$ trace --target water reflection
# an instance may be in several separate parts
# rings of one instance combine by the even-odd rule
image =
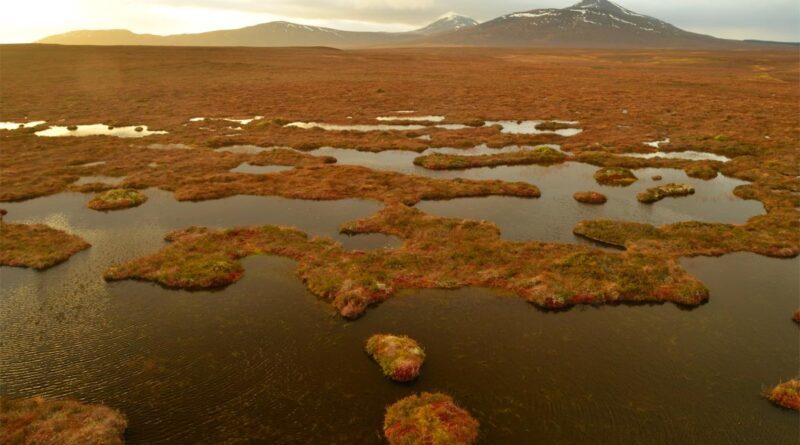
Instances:
[[[133,126],[115,127],[102,124],[93,124],[89,125],[79,125],[74,127],[60,126],[52,126],[45,130],[34,133],[38,136],[43,137],[82,137],[99,135],[103,135],[124,138],[137,138],[155,135],[167,134],[167,131],[157,131],[149,130],[147,126]]]
[[[629,153],[621,154],[621,156],[648,159],[658,158],[671,159],[682,159],[695,161],[706,160],[725,162],[732,161],[728,157],[711,153],[692,151],[681,151],[679,152],[666,152],[644,153]]]
[[[288,166],[270,165],[265,166],[253,165],[249,163],[245,162],[234,168],[229,171],[234,173],[257,174],[266,174],[277,173],[291,170],[295,167]]]
[[[94,184],[98,183],[100,184],[117,185],[121,184],[127,178],[123,177],[119,177],[105,176],[99,175],[101,176],[82,176],[73,184],[76,185]]]
[[[22,128],[32,128],[46,123],[46,121],[32,121],[27,123],[17,122],[0,122],[0,130],[14,130]]]

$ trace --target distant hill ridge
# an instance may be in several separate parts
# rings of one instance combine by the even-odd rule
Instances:
[[[569,7],[560,9],[538,9],[508,14],[483,23],[468,17],[451,13],[422,28],[407,32],[357,32],[278,21],[238,29],[162,36],[147,34],[137,34],[127,30],[82,30],[46,37],[36,43],[76,45],[152,45],[175,46],[240,46],[273,47],[322,46],[341,48],[355,48],[430,45],[443,46],[554,47],[659,48],[705,48],[709,49],[766,46],[787,46],[772,42],[727,40],[685,31],[658,19],[634,12],[608,0],[584,0]]]

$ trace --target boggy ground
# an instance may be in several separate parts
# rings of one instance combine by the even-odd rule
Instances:
[[[785,256],[795,255],[800,246],[795,229],[800,205],[800,90],[796,81],[800,64],[792,51],[758,52],[471,49],[409,49],[342,51],[330,49],[65,47],[41,45],[1,45],[0,121],[46,120],[50,126],[101,123],[112,125],[143,125],[169,133],[128,140],[102,136],[79,138],[41,138],[32,134],[43,127],[0,132],[0,201],[23,200],[67,190],[96,191],[107,187],[99,185],[72,186],[80,176],[124,176],[123,188],[156,187],[171,191],[181,200],[205,200],[244,193],[313,199],[368,198],[393,203],[499,194],[534,198],[540,191],[530,184],[429,179],[356,167],[329,165],[334,160],[286,150],[250,155],[213,152],[213,148],[242,143],[288,146],[301,150],[329,146],[376,151],[391,149],[421,151],[428,147],[455,147],[560,144],[574,160],[604,167],[664,167],[685,169],[691,176],[709,178],[721,173],[753,183],[736,189],[737,197],[762,201],[768,213],[736,228],[720,225],[680,225],[680,232],[646,243],[663,249],[722,234],[733,239],[705,239],[704,250],[715,253],[741,249]],[[449,130],[431,127],[412,131],[345,132],[285,127],[291,121],[376,124],[375,117],[390,115],[397,110],[415,110],[417,115],[444,115],[446,124],[511,119],[572,120],[585,131],[573,137],[503,133],[498,126]],[[658,149],[669,151],[694,150],[726,155],[731,162],[626,158],[619,153],[656,151],[642,143],[667,138],[672,142]],[[241,163],[296,166],[290,171],[267,175],[249,175],[228,172]],[[189,121],[193,117],[248,118],[265,116],[246,125],[221,120]],[[162,149],[173,143],[195,149]]]
[[[8,224],[3,221],[4,210],[0,210],[0,266],[26,267],[43,270],[65,261],[75,254],[89,248],[90,244],[79,237],[50,227],[42,224]]]
[[[146,143],[179,143],[201,148],[241,143],[290,146],[302,150],[324,146],[374,150],[398,149],[420,151],[430,146],[472,147],[483,142],[493,147],[557,143],[583,161],[600,164],[633,163],[640,166],[667,166],[665,160],[623,160],[609,154],[655,151],[642,142],[671,138],[662,151],[694,150],[717,153],[734,158],[729,164],[702,162],[681,166],[703,177],[717,172],[754,182],[762,194],[793,194],[797,201],[800,128],[800,90],[796,81],[800,67],[794,51],[738,52],[639,50],[411,49],[342,51],[332,49],[67,47],[43,45],[7,45],[1,47],[0,121],[42,120],[61,125],[94,123],[144,125],[170,134],[120,141],[107,137],[41,141],[31,135],[36,129],[0,131],[0,167],[6,172],[0,180],[1,200],[21,199],[59,192],[67,186],[68,167],[98,160],[100,154],[119,175],[204,176],[220,160],[204,151],[188,155],[193,161],[157,167],[159,173],[147,172],[149,163],[167,164],[172,155],[141,150]],[[573,137],[503,133],[496,127],[358,133],[287,128],[283,125],[293,121],[376,124],[375,117],[390,115],[396,110],[416,110],[419,115],[444,115],[449,123],[510,119],[575,120],[584,131]],[[220,120],[189,122],[192,117],[249,117],[265,116],[235,131],[239,124]],[[431,141],[416,138],[430,134]]]
[[[370,218],[346,224],[341,231],[348,234],[384,233],[404,239],[402,248],[365,252],[344,250],[341,245],[327,238],[312,238],[293,228],[264,226],[219,230],[204,228],[192,228],[171,233],[167,238],[172,243],[157,253],[110,268],[105,275],[108,280],[137,279],[153,281],[169,287],[192,289],[225,286],[239,280],[244,272],[239,260],[249,255],[268,254],[286,256],[298,261],[297,272],[311,292],[328,301],[345,317],[356,318],[370,305],[382,301],[401,289],[418,288],[457,288],[467,286],[507,289],[543,308],[559,309],[573,305],[621,302],[673,302],[684,305],[699,305],[709,296],[706,288],[682,269],[675,259],[635,252],[613,253],[586,246],[533,242],[511,242],[500,239],[500,230],[493,223],[435,217],[401,204],[392,204]]]

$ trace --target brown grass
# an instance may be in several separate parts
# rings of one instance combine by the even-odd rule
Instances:
[[[126,417],[116,410],[100,405],[90,405],[75,401],[57,401],[40,398],[22,399],[12,399],[0,396],[0,443],[7,445],[32,445],[47,444],[70,445],[120,445],[124,443],[122,435],[127,425]]]

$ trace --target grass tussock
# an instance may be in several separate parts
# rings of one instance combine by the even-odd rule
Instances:
[[[784,408],[793,410],[800,411],[800,380],[796,379],[793,379],[780,384],[767,392],[766,397],[775,404]]]
[[[620,167],[607,167],[599,170],[594,174],[594,178],[600,185],[623,186],[628,186],[639,180],[632,171],[628,169]]]
[[[432,154],[414,158],[414,164],[426,168],[434,170],[452,170],[505,165],[550,165],[564,162],[567,158],[565,154],[550,147],[537,147],[536,149],[507,153],[503,153],[473,156],[446,154]]]
[[[384,420],[384,434],[390,445],[471,445],[477,442],[479,431],[479,422],[475,419],[465,410],[457,405],[451,397],[444,394],[424,392],[418,395],[413,395],[400,400],[387,408]]]
[[[671,183],[664,185],[647,189],[646,191],[637,194],[637,201],[644,203],[654,203],[666,198],[667,197],[678,197],[691,195],[695,193],[695,189],[691,185]]]
[[[77,401],[54,401],[41,398],[15,399],[0,397],[0,443],[7,445],[30,445],[47,444],[70,445],[123,445],[123,433],[127,426],[127,419],[123,414],[109,407],[85,404]]]
[[[580,203],[598,205],[604,204],[607,202],[607,198],[604,194],[597,192],[591,191],[586,192],[576,192],[573,196],[574,199]]]
[[[222,230],[192,228],[170,234],[167,238],[172,243],[157,253],[112,267],[104,273],[107,280],[139,279],[157,282],[168,287],[196,289],[229,285],[239,279],[243,272],[239,260],[250,255],[267,254],[291,257],[299,262],[297,272],[311,292],[331,303],[341,315],[350,318],[359,317],[369,305],[385,300],[401,289],[428,288],[486,287],[511,290],[537,306],[555,309],[581,304],[597,304],[619,302],[673,302],[685,305],[698,305],[708,298],[708,292],[702,284],[683,270],[674,259],[639,253],[613,253],[586,246],[532,242],[512,242],[501,239],[499,229],[493,223],[435,217],[401,204],[392,204],[371,217],[346,224],[341,231],[348,234],[384,233],[404,239],[403,247],[369,252],[345,251],[340,244],[326,238],[310,238],[295,228],[260,226]]]
[[[0,265],[15,267],[27,267],[42,270],[64,262],[76,253],[89,248],[90,244],[78,237],[45,225],[37,224],[9,224],[4,222],[0,215]],[[0,211],[1,215],[6,211]]]
[[[536,125],[536,129],[540,131],[554,131],[568,129],[577,128],[576,124],[572,124],[568,123],[552,121],[546,121]]]
[[[86,204],[89,209],[104,211],[109,210],[116,210],[136,207],[147,201],[147,197],[142,193],[136,190],[128,189],[112,189],[99,194]]]
[[[418,377],[425,358],[425,353],[422,347],[414,340],[409,337],[384,334],[377,334],[369,338],[365,348],[367,352],[381,367],[385,376],[395,381],[402,382],[412,381]]]

